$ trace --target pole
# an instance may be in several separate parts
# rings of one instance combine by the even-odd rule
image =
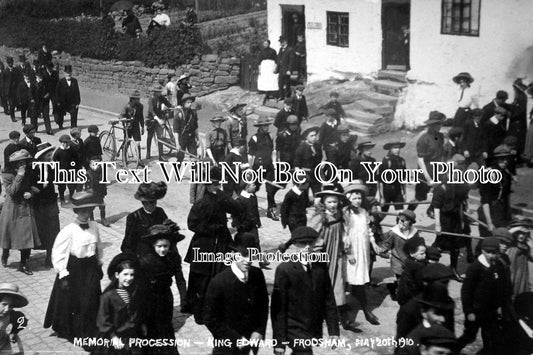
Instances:
[[[485,223],[474,217],[473,216],[463,212],[464,215],[468,218],[475,222],[476,222],[480,225],[486,228],[488,228],[488,225]]]
[[[431,202],[429,201],[414,201],[412,202],[395,202],[385,203],[382,205],[388,205],[392,206],[399,205],[416,205],[431,204]]]
[[[478,239],[480,240],[484,239],[483,237],[466,235],[464,234],[455,233],[447,232],[440,232],[444,235],[455,236],[473,239]],[[418,231],[427,233],[436,234],[438,233],[433,230],[416,227]],[[381,226],[386,227],[393,227],[396,225],[385,224],[381,224]]]

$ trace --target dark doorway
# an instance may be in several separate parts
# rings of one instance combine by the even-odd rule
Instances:
[[[383,41],[382,53],[383,69],[409,70],[409,50],[410,10],[410,0],[382,0],[382,19]]]
[[[282,15],[282,35],[286,37],[288,41],[288,46],[294,47],[297,42],[297,35],[303,35],[305,41],[305,20],[304,5],[281,5]]]

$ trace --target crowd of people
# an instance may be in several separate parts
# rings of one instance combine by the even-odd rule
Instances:
[[[459,84],[459,106],[446,140],[440,130],[447,117],[435,110],[424,123],[428,128],[417,141],[417,165],[424,173],[411,202],[406,199],[407,187],[401,182],[371,184],[362,163],[375,161],[371,154],[375,143],[352,136],[337,92],[330,93],[330,101],[322,107],[324,123],[302,129],[302,124],[309,116],[302,84],[283,94],[284,106],[274,118],[260,116],[249,135],[244,103],[232,106],[227,114],[212,116],[213,129],[205,134],[206,160],[211,162],[211,184],[191,184],[191,208],[185,225],[194,233],[183,260],[190,265],[187,282],[182,272],[182,260],[176,245],[185,238],[177,225],[157,203],[168,192],[165,182],[141,184],[133,197],[143,205],[128,215],[121,250],[107,268],[109,287],[101,291],[103,245],[93,211],[99,206],[102,225],[110,225],[105,216],[106,186],[98,183],[101,172],[95,163],[103,159],[96,125],[91,125],[84,141],[76,123],[80,92],[64,101],[62,91],[79,88],[67,65],[64,77],[39,100],[32,94],[28,109],[15,92],[2,90],[5,112],[14,122],[16,109],[20,109],[24,138],[16,130],[9,134],[10,144],[5,148],[2,186],[6,196],[0,216],[1,266],[8,267],[10,250],[20,250],[19,272],[32,276],[31,249],[43,248],[48,253],[44,264],[57,272],[43,325],[65,339],[99,336],[110,340],[109,347],[89,351],[140,354],[148,350],[130,345],[128,339],[174,339],[172,282],[176,282],[182,313],[192,313],[197,324],[206,326],[217,341],[214,354],[248,354],[253,349],[241,341],[264,339],[270,307],[275,353],[312,354],[312,345],[301,341],[321,337],[324,321],[332,340],[340,336],[340,328],[360,333],[347,301],[347,292],[357,300],[366,320],[375,327],[381,324],[366,296],[377,256],[390,258],[391,270],[398,281],[388,285],[391,298],[399,303],[396,337],[412,339],[411,346],[397,346],[397,354],[454,354],[473,341],[481,327],[484,354],[530,354],[533,348],[531,335],[533,295],[530,291],[528,262],[533,260],[530,246],[531,220],[512,222],[510,198],[516,168],[527,163],[532,134],[527,133],[527,86],[515,81],[516,100],[507,105],[508,94],[499,90],[495,99],[480,110],[469,86],[474,78],[463,72],[452,79]],[[153,137],[159,134],[169,108],[179,108],[171,121],[180,150],[199,160],[198,117],[186,75],[153,86],[145,121],[139,93],[135,91],[120,116],[133,120],[129,133],[138,143],[147,128],[147,159]],[[240,163],[244,174],[247,169],[266,171],[267,217],[288,229],[287,241],[279,246],[279,252],[298,255],[299,261],[282,262],[276,267],[273,291],[269,299],[263,271],[271,267],[267,260],[253,267],[249,248],[261,249],[263,234],[256,193],[262,185],[241,179],[221,185],[220,163]],[[471,185],[448,183],[447,176],[433,176],[431,162],[449,162],[461,170],[484,167],[500,172],[501,182]],[[19,330],[14,328],[8,336],[3,325],[13,323],[13,309],[28,304],[17,285],[0,283],[0,349],[7,349]],[[52,180],[39,184],[39,173],[31,169],[31,161],[58,161],[61,167],[86,170],[91,177],[87,184],[57,184]],[[47,59],[30,67],[22,56],[16,68],[10,58],[1,79],[23,77],[16,87],[30,86],[54,67]],[[50,105],[61,129],[65,112],[71,112],[71,135],[61,135],[58,148],[35,137],[41,115],[48,134]],[[274,183],[274,161],[286,162],[294,169],[306,172],[306,179],[293,185],[284,196],[279,215],[275,195],[286,186]],[[314,170],[323,160],[351,171],[354,178],[347,184],[321,184]],[[415,225],[418,205],[430,204],[426,214],[435,219],[436,241],[430,246]],[[455,338],[455,305],[448,292],[449,280],[462,281],[461,300],[465,321],[461,338]],[[383,159],[381,169],[404,169],[407,163],[400,153],[406,142],[390,141],[382,147],[389,153]],[[233,253],[241,255],[228,266],[220,262],[198,260],[197,253]],[[478,188],[481,198],[477,219],[468,214],[468,191]],[[68,226],[59,224],[59,207],[72,209],[76,217]],[[466,249],[468,268],[464,276],[457,270],[461,248]],[[470,221],[476,219],[482,240],[473,247]],[[397,223],[386,232],[382,221],[386,214],[395,214]],[[309,262],[310,253],[327,253],[329,262]],[[178,353],[175,346],[149,348],[154,353]],[[439,264],[442,252],[450,253],[450,267]],[[31,111],[32,124],[25,123],[27,109]],[[270,132],[272,124],[277,130],[274,139]],[[228,215],[236,233],[230,233]],[[326,179],[330,171],[319,172]],[[159,146],[159,159],[165,158]]]

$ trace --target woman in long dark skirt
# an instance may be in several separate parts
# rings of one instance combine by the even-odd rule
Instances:
[[[57,194],[55,190],[54,177],[54,173],[52,169],[48,167],[48,181],[45,183],[34,183],[39,191],[35,196],[34,200],[35,212],[35,219],[43,249],[47,250],[44,265],[47,269],[53,267],[51,259],[52,250],[55,239],[60,230],[59,209],[57,199]],[[38,151],[35,155],[35,160],[43,162],[50,162],[56,147],[53,146],[49,143],[42,143],[37,146]]]
[[[172,322],[174,305],[174,301],[171,289],[173,276],[179,289],[179,285],[185,283],[181,267],[181,257],[174,246],[185,237],[179,233],[179,227],[173,222],[168,220],[163,224],[155,225],[149,228],[149,233],[142,238],[154,246],[151,252],[141,256],[140,260],[145,289],[146,311],[146,317],[145,321],[149,339],[174,339],[175,335]],[[166,347],[154,348],[149,351],[154,354],[178,354],[176,347],[170,346]]]
[[[72,341],[74,337],[91,337],[97,335],[96,320],[101,292],[100,281],[103,275],[101,267],[102,253],[102,245],[99,235],[97,223],[89,220],[92,211],[99,203],[92,193],[84,192],[77,192],[73,196],[69,205],[77,216],[74,222],[64,227],[57,236],[52,251],[52,263],[58,274],[55,281],[45,317],[44,328],[52,327],[58,336]]]

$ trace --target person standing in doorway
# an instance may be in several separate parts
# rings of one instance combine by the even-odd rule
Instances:
[[[290,96],[291,92],[290,76],[295,66],[295,53],[293,48],[288,45],[287,38],[282,35],[279,39],[280,45],[280,49],[278,55],[278,81],[279,91],[278,100],[282,100]]]

